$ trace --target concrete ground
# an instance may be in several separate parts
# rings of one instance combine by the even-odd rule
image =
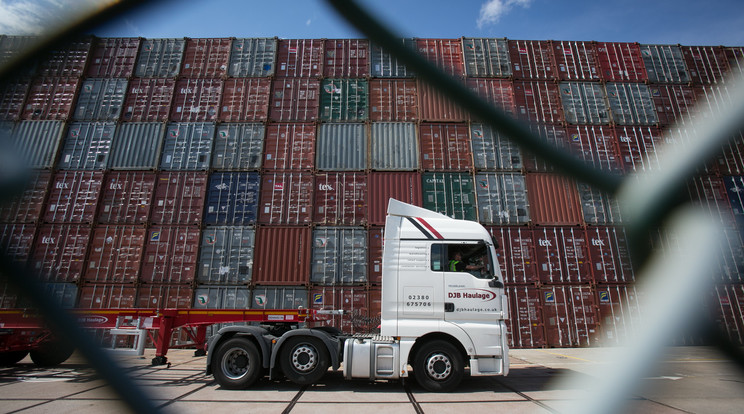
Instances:
[[[511,371],[508,377],[466,377],[457,392],[439,394],[426,392],[413,381],[380,382],[374,383],[364,380],[344,381],[340,372],[329,372],[319,384],[302,388],[286,381],[260,380],[251,390],[235,391],[221,389],[204,371],[205,357],[193,357],[193,350],[173,350],[168,353],[170,367],[148,365],[154,353],[149,349],[144,356],[117,356],[123,372],[144,388],[158,407],[167,413],[288,413],[351,412],[355,414],[437,413],[452,414],[490,412],[497,413],[575,413],[577,405],[588,393],[584,385],[563,382],[568,378],[578,378],[591,384],[610,374],[616,348],[584,348],[578,349],[511,350]],[[704,347],[669,348],[655,369],[637,382],[634,395],[623,399],[626,405],[616,412],[645,413],[741,413],[744,406],[744,374],[714,350]],[[58,368],[46,369],[38,368],[27,358],[12,368],[0,368],[0,413],[73,413],[77,414],[125,411],[117,397],[79,356],[75,355]]]

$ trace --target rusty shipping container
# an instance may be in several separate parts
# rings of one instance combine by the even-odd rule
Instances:
[[[382,282],[382,262],[384,238],[384,227],[380,226],[368,226],[368,240],[367,244],[368,248],[368,281],[370,286],[380,286]]]
[[[470,143],[471,141],[474,168],[478,171],[508,171],[521,170],[523,166],[523,159],[522,154],[518,146],[495,131],[488,124],[474,123],[470,123]]]
[[[227,224],[232,225],[246,225],[255,224],[257,219],[258,198],[260,178],[258,172],[215,172],[210,175],[206,199],[206,208],[204,222],[209,225]]]
[[[0,222],[9,223],[36,223],[40,220],[43,209],[43,204],[49,189],[52,178],[52,173],[44,171],[34,171],[29,174],[22,191],[18,193],[13,197],[0,204]]]
[[[415,80],[394,79],[374,79],[369,81],[369,117],[371,121],[415,121],[418,116],[418,96],[416,82]]]
[[[324,51],[324,44],[323,40],[315,39],[279,39],[277,53],[277,65],[275,76],[279,78],[318,78],[323,73]]]
[[[457,105],[450,99],[437,91],[436,88],[421,80],[417,80],[417,87],[419,99],[419,114],[418,119],[423,121],[442,122],[466,122],[469,118],[468,113]]]
[[[610,123],[610,115],[604,88],[600,84],[594,83],[562,82],[560,84],[561,97],[566,121],[570,124],[607,125]]]
[[[618,141],[619,153],[626,172],[643,171],[659,171],[659,156],[661,152],[662,138],[661,133],[658,129],[650,127],[616,127],[615,131]]]
[[[322,315],[320,320],[314,323],[313,327],[329,326],[350,334],[366,334],[374,332],[379,324],[379,315],[370,314],[369,299],[370,291],[363,287],[345,287],[319,286],[310,290],[310,308],[318,310],[342,310],[343,314]]]
[[[596,48],[594,42],[576,41],[553,41],[554,55],[556,59],[558,73],[558,77],[562,80],[589,81],[598,81],[600,78],[600,71]]]
[[[592,226],[587,228],[587,236],[589,251],[590,262],[592,266],[593,279],[597,283],[633,283],[635,279],[634,275],[633,264],[630,257],[629,248],[624,228],[620,227],[602,226]]]
[[[264,145],[265,133],[265,128],[263,124],[255,123],[222,123],[217,126],[212,155],[212,168],[218,170],[258,170],[261,166]]]
[[[334,227],[317,226],[313,231],[312,260],[310,282],[321,285],[358,284],[367,283],[367,232],[362,228]]]
[[[145,224],[149,219],[157,176],[154,172],[140,171],[130,172],[110,172],[105,174],[102,191],[97,218],[98,223],[119,224]]]
[[[315,153],[316,125],[308,123],[278,123],[269,125],[266,130],[266,136],[264,145],[263,170],[289,170],[308,171],[314,168]]]
[[[543,284],[588,284],[593,282],[589,256],[587,235],[582,227],[551,227],[539,227],[534,229],[534,234],[536,250],[537,268],[539,279]]]
[[[159,164],[165,132],[165,124],[150,122],[120,123],[116,129],[116,133],[112,145],[108,166],[115,170],[155,170]]]
[[[422,176],[422,191],[423,207],[430,210],[443,214],[456,219],[476,221],[477,217],[477,210],[473,176],[468,173],[424,173]]]
[[[467,87],[482,98],[508,114],[513,115],[516,113],[513,85],[512,81],[500,79],[487,79],[469,78],[465,81]]]
[[[724,47],[724,52],[729,65],[729,70],[734,74],[740,74],[744,72],[744,47]]]
[[[469,77],[510,77],[512,73],[509,55],[508,41],[505,39],[483,38],[471,38],[463,37],[462,43],[464,58],[464,65],[465,75]]]
[[[303,225],[312,223],[314,178],[311,173],[284,172],[263,173],[260,189],[260,202],[258,223],[274,225]]]
[[[227,72],[229,56],[231,48],[231,39],[227,38],[186,38],[186,43],[180,73],[180,77],[193,78],[218,78],[226,76]]]
[[[324,121],[338,122],[341,121],[349,121],[356,122],[368,120],[368,83],[366,79],[326,79],[322,80],[320,92],[320,109],[319,120]]]
[[[524,226],[486,226],[489,233],[499,242],[499,246],[496,250],[500,266],[504,276],[504,281],[506,284],[535,285],[539,282],[536,240],[533,236],[533,230]]]
[[[73,110],[73,103],[77,94],[78,88],[80,81],[78,78],[59,78],[39,77],[32,80],[26,100],[21,118],[27,120],[66,120],[70,118]]]
[[[308,122],[318,120],[319,109],[320,81],[316,79],[284,78],[274,80],[272,88],[270,119],[276,122],[284,122],[291,121]]]
[[[369,128],[363,123],[323,123],[318,126],[318,136],[315,150],[316,156],[316,169],[323,171],[348,171],[363,170],[367,168],[367,157],[369,138]]]
[[[277,46],[277,38],[239,38],[232,41],[228,71],[228,75],[232,77],[265,77],[274,75]]]
[[[419,143],[416,134],[415,124],[411,123],[392,123],[381,122],[372,124],[370,142],[370,165],[372,170],[389,171],[415,170],[419,168]]]
[[[195,290],[189,286],[177,285],[144,285],[137,288],[137,295],[136,308],[164,309],[188,309],[192,307],[192,297]]]
[[[744,228],[744,177],[740,176],[724,176],[723,179],[724,183],[734,216],[736,224],[738,228]]]
[[[92,78],[128,78],[133,75],[135,64],[141,41],[141,38],[96,38],[90,53],[88,65],[86,71],[86,76]]]
[[[370,68],[371,76],[379,78],[412,78],[416,75],[394,56],[387,52],[379,46],[372,43],[370,46]],[[416,40],[408,38],[399,39],[403,46],[407,47],[415,51],[416,47]]]
[[[77,96],[76,105],[73,115],[73,119],[80,121],[118,121],[121,114],[128,83],[127,79],[117,78],[112,79],[89,79],[83,80]]]
[[[655,107],[658,120],[660,126],[667,126],[679,122],[684,121],[687,116],[692,114],[695,102],[695,95],[692,88],[682,85],[650,85],[649,90]]]
[[[86,264],[86,268],[83,278],[86,282],[97,283],[133,283],[138,281],[140,268],[142,261],[146,233],[146,229],[142,226],[120,225],[102,225],[94,229]]]
[[[369,223],[375,225],[384,225],[387,212],[388,200],[391,198],[410,204],[418,206],[422,206],[422,202],[421,179],[419,174],[414,172],[372,172],[368,174]]]
[[[215,123],[202,123],[181,122],[177,123],[171,123],[167,125],[160,165],[161,170],[207,170],[210,166],[215,129]]]
[[[715,168],[721,175],[744,175],[744,136],[741,132],[737,134],[723,146],[723,150],[718,155],[714,161]]]
[[[201,285],[194,290],[194,297],[193,308],[198,309],[247,309],[251,308],[251,290],[246,286],[229,286]]]
[[[689,71],[690,79],[693,84],[706,84],[721,83],[725,81],[726,74],[729,70],[729,65],[724,48],[719,46],[681,46],[682,51],[686,65]]]
[[[13,81],[7,81],[0,85],[0,121],[16,121],[20,119],[24,108],[24,103],[30,88],[30,79],[19,78]]]
[[[513,77],[517,80],[558,80],[558,75],[557,64],[552,45],[550,41],[515,40],[509,40],[508,43]]]
[[[365,225],[367,221],[367,206],[368,202],[367,175],[363,173],[317,173],[315,177],[315,192],[313,222],[320,225]]]
[[[570,147],[569,137],[565,128],[561,125],[541,124],[531,124],[530,129],[548,143],[554,146],[568,151]],[[523,162],[527,172],[551,172],[555,171],[554,165],[545,160],[537,157],[526,151],[522,151]]]
[[[647,72],[650,83],[687,83],[691,81],[689,74],[687,70],[682,52],[680,47],[676,45],[652,45],[645,44],[640,45],[641,53]]]
[[[102,170],[107,168],[113,138],[115,135],[116,124],[112,122],[74,122],[69,125],[67,133],[57,166],[60,170]]]
[[[235,122],[248,121],[253,122],[268,120],[269,105],[269,101],[271,94],[271,80],[268,78],[241,78],[239,79],[229,79],[224,82],[219,120],[225,122]]]
[[[59,172],[54,175],[46,205],[44,216],[44,221],[48,223],[93,223],[103,180],[103,172],[69,171],[67,172]]]
[[[736,228],[725,228],[719,244],[720,257],[718,273],[713,274],[714,281],[718,283],[744,283],[744,242],[740,231],[741,227]]]
[[[324,77],[333,78],[366,78],[369,74],[369,41],[366,39],[327,39],[324,45],[325,52],[324,67]]]
[[[312,230],[308,227],[275,227],[258,227],[256,234],[256,247],[254,252],[253,283],[260,285],[305,285],[309,283],[310,266],[311,262]]]
[[[688,181],[688,191],[693,202],[709,212],[711,216],[719,220],[723,226],[730,227],[734,226],[734,219],[732,207],[729,201],[725,183],[722,178],[714,176],[698,176]]]
[[[148,122],[162,122],[167,121],[170,113],[170,107],[172,102],[175,89],[175,80],[170,78],[135,78],[130,80],[128,85],[121,116],[121,121]]]
[[[597,309],[593,288],[586,286],[553,286],[541,288],[544,322],[548,346],[560,347],[597,346],[600,338]]]
[[[419,38],[415,39],[416,49],[420,55],[446,73],[455,77],[460,77],[464,76],[464,67],[462,47],[462,43],[460,39],[423,39]]]
[[[56,224],[40,226],[31,251],[30,266],[44,281],[65,282],[75,282],[81,279],[84,269],[84,263],[91,236],[91,230],[89,226],[73,224]]]
[[[157,178],[150,220],[151,224],[177,224],[184,225],[201,223],[207,189],[207,173],[195,172],[160,172]]]
[[[41,76],[49,76],[74,77],[79,78],[84,74],[92,46],[92,37],[85,36],[71,39],[54,49],[40,55],[36,75]]]
[[[601,79],[610,82],[646,82],[648,78],[639,43],[597,42],[596,47],[600,70]]]
[[[475,177],[476,196],[479,210],[479,222],[487,224],[499,224],[503,225],[514,224],[527,224],[530,220],[530,212],[524,175],[513,173],[478,173]]]
[[[200,241],[200,229],[194,226],[152,226],[147,229],[141,272],[141,280],[146,283],[188,284],[194,281],[197,271],[198,250]]]
[[[36,231],[36,226],[31,224],[0,224],[0,246],[5,256],[13,262],[23,267],[29,262],[31,247],[32,249]]]
[[[464,123],[420,123],[419,128],[419,136],[421,152],[421,167],[428,171],[447,171],[451,170],[462,171],[467,171],[473,168],[468,125]]]
[[[171,108],[170,120],[177,122],[193,122],[216,121],[218,118],[218,114],[222,97],[223,81],[219,79],[181,79],[176,81],[173,100]]]
[[[581,159],[597,168],[611,172],[617,172],[622,171],[623,166],[620,153],[619,144],[615,136],[615,129],[605,126],[571,126],[566,129],[570,150],[576,154]]]
[[[563,108],[559,92],[559,88],[557,83],[552,81],[516,81],[513,86],[516,116],[522,119],[535,122],[554,124],[560,124],[564,122]]]
[[[179,73],[180,67],[186,42],[185,39],[143,39],[135,68],[135,77],[154,78],[175,78]]]
[[[136,304],[137,288],[130,284],[90,284],[81,288],[77,307],[87,309],[127,309],[134,308]]]
[[[643,84],[619,83],[607,83],[605,86],[612,118],[612,121],[617,125],[656,125],[658,121],[651,95],[648,86]]]
[[[197,282],[201,284],[232,285],[241,285],[250,282],[254,265],[255,229],[244,226],[220,226],[207,228],[202,231],[199,259],[199,270],[197,276]]]
[[[588,184],[577,182],[579,196],[583,215],[583,220],[586,224],[595,225],[603,225],[620,224],[623,222],[618,201],[610,195],[594,188]]]
[[[530,209],[530,217],[533,224],[540,225],[578,225],[582,223],[582,214],[576,184],[572,179],[560,175],[531,173],[526,175],[526,187]]]
[[[744,285],[737,284],[735,285],[716,285],[713,289],[708,300],[711,316],[718,324],[719,329],[726,331],[730,340],[736,343],[740,343],[744,342]]]
[[[642,293],[633,285],[596,285],[595,290],[598,309],[602,346],[619,346],[626,345],[634,337],[639,334],[643,320],[640,304]]]
[[[510,286],[506,285],[505,292],[509,300],[510,314],[510,318],[508,322],[509,334],[509,344],[510,348],[541,348],[547,345],[544,328],[544,320],[540,289],[533,286]]]

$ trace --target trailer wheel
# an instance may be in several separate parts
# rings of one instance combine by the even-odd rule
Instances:
[[[296,336],[288,339],[282,348],[280,360],[282,370],[288,379],[296,384],[303,385],[313,384],[322,378],[329,368],[329,356],[324,344],[320,339],[309,336]]]
[[[20,361],[27,356],[29,352],[21,350],[23,351],[16,351],[0,352],[0,366],[4,367],[8,367],[14,365]]]
[[[240,337],[236,337],[224,342],[217,350],[214,358],[212,362],[212,372],[216,380],[223,388],[230,389],[243,389],[248,387],[254,383],[259,377],[262,371],[262,366],[259,353],[254,343],[247,339]]]
[[[436,340],[425,344],[419,349],[414,358],[413,372],[417,382],[424,388],[429,391],[436,392],[445,392],[453,390],[458,386],[462,379],[464,374],[464,364],[459,351],[452,345],[446,341]]]
[[[55,340],[44,342],[37,348],[30,351],[30,356],[35,365],[42,367],[51,367],[56,366],[66,361],[71,356],[74,351],[74,346],[62,340]]]

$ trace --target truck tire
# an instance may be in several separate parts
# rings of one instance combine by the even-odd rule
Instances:
[[[296,336],[288,339],[282,348],[280,356],[280,363],[282,370],[287,378],[294,383],[301,385],[306,385],[315,383],[322,378],[327,371],[330,365],[329,361],[330,357],[324,344],[320,339],[309,336]]]
[[[29,351],[10,351],[6,352],[0,352],[0,366],[4,367],[8,367],[14,365],[20,361],[28,355]]]
[[[40,367],[54,367],[66,361],[71,356],[74,351],[74,347],[65,341],[59,340],[53,340],[51,341],[43,342],[39,347],[30,351],[30,357],[34,364]]]
[[[419,385],[428,391],[437,392],[446,392],[454,390],[460,383],[464,375],[464,363],[461,355],[457,348],[446,341],[440,340],[436,340],[424,344],[417,352],[414,359],[413,370],[414,376]]]
[[[236,337],[226,341],[219,346],[212,361],[212,372],[216,380],[221,387],[228,389],[243,389],[248,387],[254,383],[259,377],[262,371],[262,366],[259,352],[255,344],[246,338],[240,337]]]

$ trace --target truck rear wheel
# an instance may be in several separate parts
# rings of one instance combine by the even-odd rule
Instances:
[[[434,392],[445,392],[453,390],[458,386],[462,379],[464,374],[464,365],[462,357],[456,347],[445,341],[439,340],[426,343],[422,346],[415,355],[413,369],[414,375],[416,380],[424,389]]]
[[[34,364],[40,367],[51,367],[56,366],[66,361],[71,356],[74,351],[74,346],[62,340],[51,340],[43,343],[37,348],[30,351],[30,357]]]
[[[28,355],[29,351],[10,351],[6,352],[0,352],[0,366],[5,367],[14,365],[20,361]]]
[[[313,337],[294,336],[288,339],[282,348],[280,360],[282,370],[288,379],[296,384],[303,385],[313,384],[322,378],[329,368],[329,356],[324,344],[320,339]]]
[[[259,353],[254,343],[245,338],[240,337],[236,337],[226,341],[219,346],[212,361],[212,372],[216,380],[223,388],[230,389],[243,389],[248,387],[254,383],[259,377],[262,371],[262,366]]]

